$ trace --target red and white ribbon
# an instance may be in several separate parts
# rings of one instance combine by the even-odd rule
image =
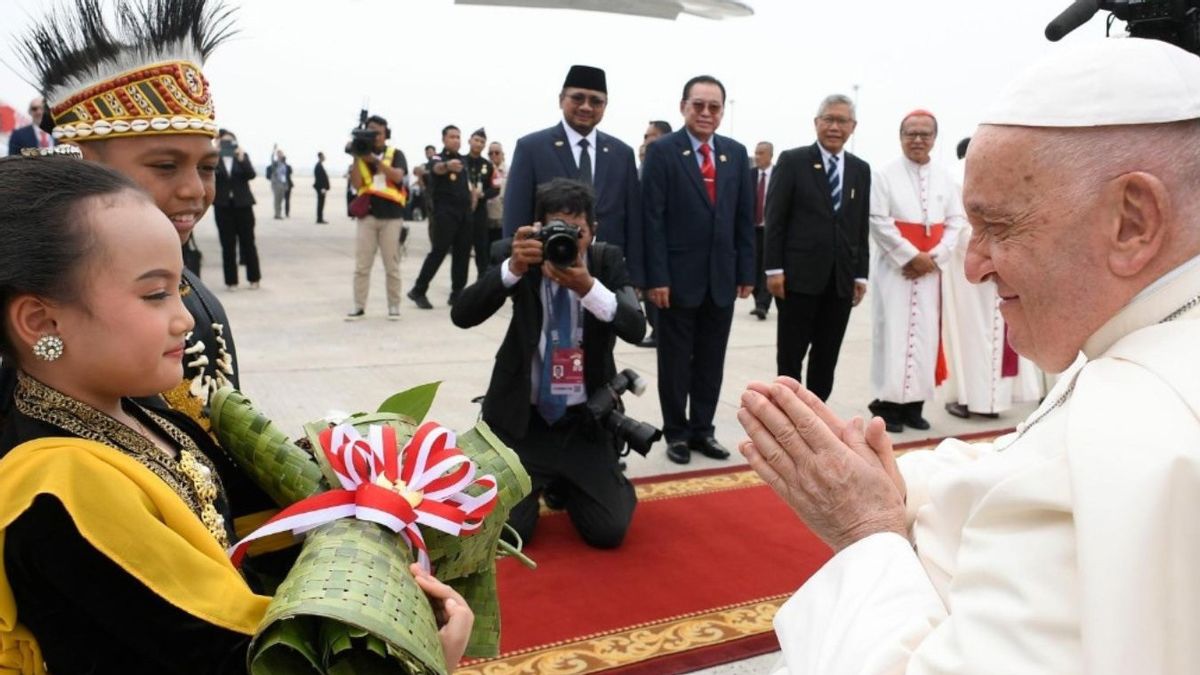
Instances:
[[[228,550],[234,566],[240,566],[251,541],[286,531],[298,534],[338,519],[351,517],[379,524],[399,534],[416,550],[419,563],[428,570],[431,564],[419,526],[430,527],[454,536],[465,536],[477,531],[497,504],[497,481],[491,474],[476,478],[477,466],[456,446],[455,432],[429,421],[419,428],[403,449],[399,449],[395,427],[371,424],[364,439],[352,425],[344,424],[325,430],[319,437],[321,447],[341,486],[310,497],[286,508]],[[467,493],[472,486],[483,490],[476,496]]]

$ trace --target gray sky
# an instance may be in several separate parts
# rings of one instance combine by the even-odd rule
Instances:
[[[760,140],[774,141],[777,150],[812,143],[815,106],[830,92],[851,94],[858,84],[859,122],[853,151],[878,166],[899,155],[897,129],[901,115],[920,106],[938,114],[941,132],[934,157],[951,162],[958,139],[968,134],[1006,79],[1053,47],[1041,34],[1046,23],[1069,3],[1065,0],[1011,0],[1002,4],[977,0],[836,0],[754,0],[754,17],[721,21],[685,17],[671,21],[571,11],[457,6],[446,0],[226,0],[238,9],[239,36],[219,49],[204,68],[213,87],[219,123],[235,131],[255,162],[262,165],[276,141],[299,171],[308,171],[320,149],[340,172],[345,156],[341,152],[364,98],[392,124],[393,140],[413,162],[427,142],[440,146],[440,128],[452,122],[468,133],[482,125],[509,150],[520,135],[558,122],[557,95],[567,68],[574,63],[594,64],[607,70],[610,102],[601,128],[637,148],[648,119],[661,117],[678,128],[681,87],[690,76],[707,73],[722,79],[731,102],[720,131],[750,146]],[[12,38],[55,3],[50,0],[0,0],[0,61],[19,70]],[[20,107],[36,92],[8,67],[0,67],[0,98]],[[1103,12],[1063,41],[1103,39]]]

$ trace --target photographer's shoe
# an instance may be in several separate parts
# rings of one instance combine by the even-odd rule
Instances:
[[[359,308],[347,314],[344,318],[345,321],[357,321],[362,319],[365,317],[365,313],[364,309]]]
[[[420,309],[427,310],[433,309],[433,306],[424,294],[417,294],[415,290],[411,290],[407,293],[407,297],[415,303]]]
[[[700,453],[709,458],[717,460],[727,460],[730,456],[730,452],[712,437],[693,439],[687,444],[691,449]]]
[[[677,464],[689,464],[691,452],[687,443],[681,441],[677,442],[669,443],[667,447],[667,456],[669,460]]]
[[[448,306],[453,306],[458,298],[460,291],[454,291],[449,294],[448,300]]]

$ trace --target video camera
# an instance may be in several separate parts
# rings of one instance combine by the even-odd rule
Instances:
[[[360,112],[358,126],[351,131],[352,139],[346,147],[346,153],[356,157],[361,157],[373,154],[375,150],[376,138],[380,132],[367,128],[367,122],[369,115],[368,109],[364,108]]]
[[[578,258],[578,240],[580,236],[580,229],[561,220],[556,219],[548,222],[532,237],[543,243],[543,258],[559,268],[567,268],[573,266]]]
[[[620,398],[627,389],[639,397],[646,391],[646,381],[636,372],[631,369],[626,369],[619,372],[609,383],[595,391],[590,397],[586,405],[595,420],[612,433],[618,443],[626,445],[643,456],[647,454],[652,445],[662,437],[662,431],[649,424],[632,419],[623,413],[624,408]]]
[[[1046,26],[1045,33],[1048,40],[1057,41],[1092,18],[1100,10],[1111,12],[1105,32],[1110,31],[1114,20],[1119,19],[1126,22],[1126,30],[1130,37],[1162,40],[1200,56],[1200,0],[1075,0],[1076,1]]]

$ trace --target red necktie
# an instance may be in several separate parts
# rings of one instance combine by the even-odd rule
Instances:
[[[706,142],[700,146],[699,151],[703,158],[703,162],[700,169],[710,200],[715,204],[716,198],[716,175],[715,166],[712,161],[711,149]]]
[[[755,211],[754,215],[755,225],[761,225],[764,220],[765,190],[765,171],[759,170],[759,180],[757,186]]]
[[[35,134],[37,135],[39,143],[39,147],[44,148],[49,148],[49,136],[44,131],[35,128]]]

